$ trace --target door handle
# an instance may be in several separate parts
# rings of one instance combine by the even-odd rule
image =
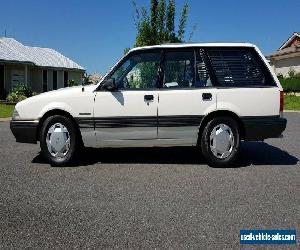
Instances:
[[[212,99],[212,94],[210,93],[203,93],[202,96],[202,100],[207,101],[211,101]]]
[[[154,100],[154,96],[152,95],[145,95],[144,98],[145,103],[146,102],[150,102]]]

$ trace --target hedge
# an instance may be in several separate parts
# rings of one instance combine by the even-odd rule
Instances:
[[[300,92],[300,77],[295,77],[293,78],[285,78],[279,79],[283,88],[285,92]]]

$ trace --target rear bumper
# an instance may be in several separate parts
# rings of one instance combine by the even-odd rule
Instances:
[[[287,121],[285,118],[281,118],[280,116],[268,116],[264,117],[243,117],[242,120],[244,124],[245,130],[245,138],[244,138],[246,141],[250,141],[261,140],[269,138],[277,138],[282,136],[282,132],[284,131],[286,127]]]
[[[37,137],[38,121],[16,120],[11,120],[10,124],[10,128],[12,132],[15,137],[17,142],[24,143],[37,143]]]

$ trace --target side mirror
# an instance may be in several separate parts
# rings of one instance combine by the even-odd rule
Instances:
[[[117,86],[115,82],[115,79],[114,78],[110,78],[106,80],[105,80],[102,85],[102,89],[109,91],[113,91],[117,90]]]

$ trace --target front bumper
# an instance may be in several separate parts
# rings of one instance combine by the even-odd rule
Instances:
[[[12,132],[15,137],[17,142],[24,143],[37,143],[37,137],[38,125],[38,121],[34,121],[30,120],[31,121],[25,120],[11,120],[10,124],[10,128]]]
[[[282,136],[282,133],[285,129],[287,124],[287,120],[286,119],[279,116],[267,116],[265,117],[243,117],[242,120],[244,124],[245,132],[245,138],[243,138],[247,141],[252,141],[263,140],[269,138],[278,138]]]

